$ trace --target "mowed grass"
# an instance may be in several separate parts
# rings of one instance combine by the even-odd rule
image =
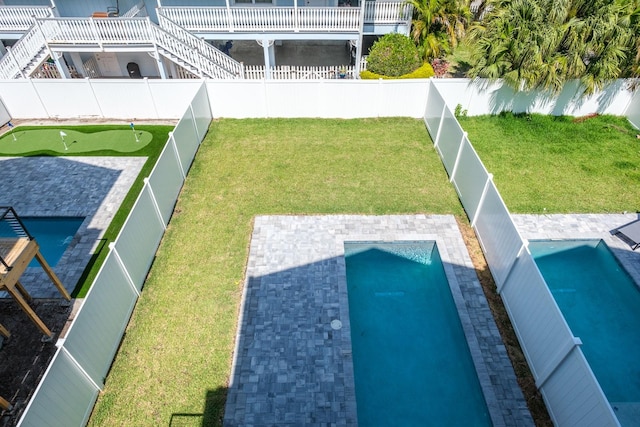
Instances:
[[[214,122],[197,155],[116,359],[90,421],[90,425],[111,426],[184,425],[220,425],[231,367],[243,278],[254,216],[269,214],[372,214],[423,213],[465,215],[421,120],[401,119],[350,120],[279,119],[223,120]]]
[[[576,120],[571,117],[557,117],[538,115],[514,115],[509,113],[495,116],[461,117],[460,122],[489,172],[494,173],[494,181],[510,211],[514,213],[613,213],[626,211],[633,212],[640,210],[640,140],[636,136],[639,132],[625,118],[612,116],[600,116]]]

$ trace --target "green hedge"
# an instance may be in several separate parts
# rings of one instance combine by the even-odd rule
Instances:
[[[372,72],[388,76],[392,76],[396,77],[407,74],[420,67],[422,63],[418,49],[412,40],[408,37],[402,34],[393,33],[391,34],[386,34],[374,43],[367,59],[368,63],[368,67]]]
[[[399,76],[388,76],[377,74],[368,70],[363,71],[359,74],[361,79],[410,79],[425,78],[429,78],[434,77],[435,73],[432,67],[429,63],[424,63],[422,66],[410,73]]]

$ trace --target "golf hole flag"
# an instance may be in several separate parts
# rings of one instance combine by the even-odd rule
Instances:
[[[62,139],[63,138],[68,135],[64,132],[62,131],[60,131],[60,135]]]
[[[60,136],[62,140],[64,147],[65,150],[68,150],[68,148],[65,141],[65,137],[68,135],[65,132],[61,131],[60,132]]]

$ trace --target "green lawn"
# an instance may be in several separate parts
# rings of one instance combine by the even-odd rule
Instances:
[[[514,213],[611,213],[627,211],[634,212],[640,210],[640,141],[636,136],[639,132],[624,118],[609,116],[599,116],[575,122],[571,117],[502,114],[497,116],[463,117],[459,118],[461,124],[489,172],[494,173],[494,181],[510,211]]]
[[[322,214],[353,213],[370,214],[423,213],[465,215],[421,120],[405,119],[322,120],[314,119],[265,119],[236,120],[226,119],[214,122],[196,158],[106,384],[104,392],[98,401],[89,425],[109,426],[190,425],[196,426],[218,424],[222,416],[231,364],[244,271],[254,216],[266,214]]]

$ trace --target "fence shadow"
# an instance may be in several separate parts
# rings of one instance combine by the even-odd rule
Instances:
[[[221,426],[228,388],[224,387],[219,387],[213,390],[207,390],[205,394],[204,410],[203,413],[172,413],[169,423],[169,427],[200,426],[204,427]]]

